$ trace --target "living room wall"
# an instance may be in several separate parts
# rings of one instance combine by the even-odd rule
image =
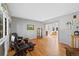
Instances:
[[[23,36],[23,38],[27,38],[32,39],[37,38],[37,28],[42,28],[42,35],[44,38],[44,24],[42,22],[34,21],[26,19],[18,18],[12,18],[11,31],[11,32],[15,32],[18,33],[19,36]],[[27,25],[30,24],[34,25],[34,30],[27,30]]]
[[[79,12],[75,12],[73,13],[61,16],[51,19],[45,21],[46,25],[49,24],[53,25],[54,23],[58,23],[58,34],[59,32],[58,38],[59,42],[67,44],[71,46],[71,41],[72,43],[71,39],[72,40],[71,36],[74,31],[77,30],[77,29],[73,27],[73,29],[71,26],[67,25],[67,22],[69,22],[73,20],[73,15],[75,15],[79,16]],[[52,27],[52,26],[51,25],[51,27]],[[79,30],[79,29],[78,28],[78,30]]]

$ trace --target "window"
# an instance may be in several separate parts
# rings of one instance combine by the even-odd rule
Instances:
[[[5,35],[7,35],[7,19],[5,17]]]
[[[0,38],[4,37],[3,36],[3,17],[0,11]]]

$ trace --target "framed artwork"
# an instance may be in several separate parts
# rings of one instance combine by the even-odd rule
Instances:
[[[27,30],[34,30],[34,25],[30,24],[27,24]]]

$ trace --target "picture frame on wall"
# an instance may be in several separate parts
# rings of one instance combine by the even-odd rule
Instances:
[[[34,25],[32,24],[27,24],[27,30],[34,30]]]

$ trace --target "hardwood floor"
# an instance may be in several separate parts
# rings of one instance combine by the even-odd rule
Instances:
[[[57,42],[59,41],[55,40],[58,38],[54,36],[52,37],[53,36],[48,36],[50,37],[39,39],[33,39],[32,42],[36,43],[36,45],[33,51],[27,53],[27,56],[65,56],[66,54],[66,52],[64,48],[64,45],[63,45]],[[8,55],[9,56],[11,56],[15,54],[15,51],[12,50],[12,52],[9,48]]]

